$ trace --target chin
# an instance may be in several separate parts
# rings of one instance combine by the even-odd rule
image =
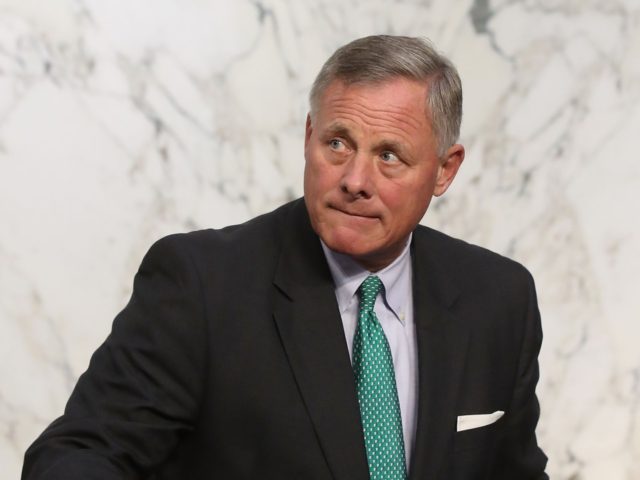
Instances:
[[[370,255],[377,250],[376,246],[371,244],[368,240],[370,236],[363,234],[351,232],[345,232],[346,234],[334,231],[327,235],[320,235],[324,242],[331,250],[357,258],[364,257]]]

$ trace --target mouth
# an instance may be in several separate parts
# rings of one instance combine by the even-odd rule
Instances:
[[[329,208],[330,208],[344,215],[355,218],[355,219],[374,220],[378,219],[378,215],[366,212],[363,212],[341,208],[329,204]]]

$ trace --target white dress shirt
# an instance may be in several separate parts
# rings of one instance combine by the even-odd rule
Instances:
[[[413,312],[412,281],[412,270],[410,252],[411,235],[403,251],[390,265],[375,273],[369,272],[349,256],[332,251],[322,242],[322,246],[335,284],[335,293],[341,316],[350,356],[353,361],[353,344],[358,318],[359,303],[357,289],[367,276],[373,274],[379,277],[384,286],[384,290],[376,299],[374,310],[387,338],[392,355],[402,421],[406,460],[408,469],[415,435],[416,423],[417,379],[417,348]]]

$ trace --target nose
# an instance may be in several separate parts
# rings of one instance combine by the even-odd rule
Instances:
[[[341,180],[340,187],[342,192],[347,194],[354,198],[371,198],[373,191],[372,170],[373,166],[371,161],[364,155],[360,154],[356,154],[346,163]]]

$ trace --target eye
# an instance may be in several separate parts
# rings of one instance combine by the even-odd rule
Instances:
[[[394,153],[390,151],[383,151],[380,156],[385,163],[390,163],[399,161],[399,160],[398,156]]]
[[[334,138],[329,141],[329,146],[332,150],[337,151],[342,151],[345,149],[345,145],[343,141]]]

